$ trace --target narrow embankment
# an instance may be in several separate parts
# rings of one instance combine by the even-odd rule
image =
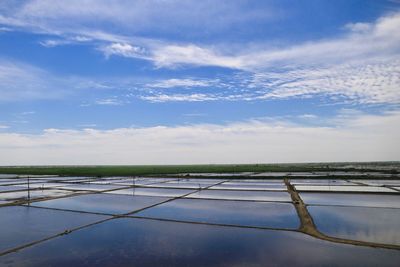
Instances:
[[[376,243],[364,241],[353,240],[334,237],[328,236],[318,231],[318,230],[306,206],[302,200],[299,194],[294,187],[287,178],[284,181],[290,194],[300,220],[300,226],[299,231],[319,239],[336,243],[349,244],[351,245],[364,246],[379,248],[393,249],[400,250],[400,245],[384,244]]]

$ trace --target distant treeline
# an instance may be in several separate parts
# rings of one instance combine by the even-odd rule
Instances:
[[[258,173],[267,172],[334,172],[338,171],[345,172],[378,172],[388,174],[399,174],[399,163],[384,163],[318,163],[296,164],[249,164],[209,165],[158,165],[114,166],[14,166],[0,167],[0,173],[5,174],[55,175],[74,176],[125,176],[148,175],[177,174],[178,173],[227,173],[254,172]],[[395,166],[392,168],[389,166]]]

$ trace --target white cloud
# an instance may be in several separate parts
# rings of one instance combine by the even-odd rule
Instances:
[[[148,60],[159,68],[173,68],[189,66],[213,66],[234,69],[247,75],[247,83],[231,77],[231,88],[241,88],[216,97],[214,93],[196,92],[189,97],[182,94],[154,92],[141,98],[152,102],[179,101],[205,101],[218,99],[229,100],[254,100],[300,98],[320,96],[327,96],[334,100],[365,104],[400,103],[400,81],[399,77],[400,57],[400,12],[388,14],[373,22],[354,22],[343,26],[346,31],[342,36],[273,48],[271,44],[255,43],[250,45],[242,44],[242,50],[237,50],[237,45],[228,43],[215,45],[207,45],[137,37],[148,30],[154,28],[165,30],[175,23],[186,21],[194,28],[198,27],[195,17],[201,18],[201,24],[208,23],[216,28],[225,27],[237,21],[260,17],[248,10],[239,13],[244,2],[220,3],[216,4],[212,1],[187,1],[183,3],[179,1],[114,1],[111,2],[87,0],[78,2],[72,1],[28,1],[23,3],[15,2],[0,9],[0,22],[11,27],[21,27],[35,31],[42,31],[56,35],[61,39],[44,40],[42,44],[46,46],[54,46],[67,43],[92,41],[93,45],[107,57],[118,56]],[[202,87],[201,81],[194,78],[190,81],[185,79],[172,79],[146,86],[154,88],[171,88],[175,82],[177,87]],[[217,14],[223,14],[229,18],[226,23],[217,23],[213,17]],[[183,5],[196,12],[182,12]],[[111,28],[115,31],[115,24],[121,35],[110,33]],[[171,21],[163,25],[166,13]],[[125,32],[123,24],[132,28]],[[92,23],[95,17],[97,21],[108,23]],[[208,8],[212,3],[214,10]]]
[[[254,97],[260,99],[279,98],[302,97],[308,97],[316,95],[339,96],[348,101],[367,104],[376,103],[400,103],[400,56],[399,59],[394,58],[390,61],[376,62],[371,62],[361,65],[357,63],[351,64],[336,65],[327,67],[295,69],[284,72],[269,72],[259,73],[255,75],[248,85],[252,88],[266,88],[265,93]]]
[[[369,23],[363,23],[359,22],[357,23],[352,23],[346,24],[344,28],[351,31],[360,33],[368,32],[372,30],[372,25]]]
[[[39,28],[43,30],[57,32],[85,28],[90,31],[97,29],[99,25],[109,29],[117,27],[122,31],[139,34],[148,31],[155,33],[173,33],[178,34],[186,30],[190,31],[192,35],[203,32],[205,28],[209,34],[245,22],[267,21],[281,15],[276,9],[271,6],[267,9],[259,10],[248,9],[246,1],[241,0],[232,2],[205,0],[201,1],[189,0],[184,1],[170,0],[152,0],[144,1],[136,0],[73,0],[63,1],[41,0],[19,1],[10,0],[0,6],[0,16],[3,12],[3,17],[0,17],[0,22],[21,26]]]
[[[158,164],[211,163],[246,163],[269,162],[360,161],[400,160],[400,112],[392,111],[382,115],[372,115],[357,113],[352,116],[330,119],[335,125],[330,127],[308,126],[282,121],[267,120],[265,121],[255,120],[224,125],[204,124],[170,127],[162,126],[143,128],[125,128],[110,130],[96,130],[92,129],[76,130],[65,130],[49,129],[38,135],[10,133],[0,133],[0,161],[4,165],[24,164],[26,165],[41,164]]]
[[[302,119],[317,119],[318,117],[317,115],[311,114],[304,114],[297,116]]]
[[[0,125],[0,130],[5,129],[7,129],[11,127],[7,125],[6,125]]]
[[[182,64],[185,64],[201,66],[214,66],[230,68],[235,68],[240,69],[244,67],[241,57],[225,56],[218,53],[210,49],[205,48],[194,45],[164,45],[154,48],[151,59],[157,67],[175,67]]]
[[[194,93],[196,94],[159,94],[143,96],[140,98],[143,100],[149,101],[154,103],[161,102],[195,102],[208,101],[212,101],[220,99],[220,98],[214,95],[210,94]]]
[[[106,57],[108,57],[112,55],[119,55],[119,56],[135,58],[149,59],[145,54],[146,52],[144,48],[138,46],[134,46],[126,43],[111,43],[113,44],[103,46],[98,49],[104,53]]]
[[[100,99],[95,101],[95,104],[100,105],[117,106],[123,105],[125,102],[122,101],[115,98],[108,98],[104,99]]]
[[[92,41],[92,39],[88,37],[82,36],[65,36],[65,38],[59,39],[50,39],[44,40],[39,42],[42,46],[52,48],[50,47],[55,47],[57,46],[73,44],[80,43],[84,43]]]
[[[146,84],[146,87],[159,88],[166,88],[185,87],[207,87],[219,81],[213,80],[208,80],[202,79],[204,80],[184,79],[166,79],[168,80],[163,80],[153,83]]]

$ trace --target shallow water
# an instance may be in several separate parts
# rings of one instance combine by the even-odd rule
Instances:
[[[377,208],[357,207],[341,207],[313,206],[308,208],[310,213],[313,218],[316,225],[319,230],[327,235],[349,239],[379,243],[400,245],[400,209]]]
[[[5,186],[0,186],[0,192],[14,191],[17,190],[23,190],[24,188],[18,186],[10,185],[9,186],[3,185]]]
[[[299,225],[298,217],[293,204],[281,203],[256,202],[213,200],[186,199],[180,199],[162,204],[135,214],[135,216],[176,220],[180,220],[194,222],[201,222],[247,226],[297,229]]]
[[[11,200],[26,199],[30,198],[31,199],[43,198],[48,197],[53,197],[66,196],[74,193],[75,192],[65,190],[51,189],[45,189],[43,190],[38,189],[34,190],[30,190],[11,192],[1,192],[0,195],[0,200]]]
[[[0,174],[0,179],[13,178],[18,176],[15,174]]]
[[[332,185],[330,186],[339,185],[355,185],[354,183],[346,181],[347,180],[328,179],[290,179],[290,183],[294,185]]]
[[[198,192],[197,192],[188,196],[189,198],[212,199],[216,199],[239,200],[262,201],[291,201],[290,195],[286,192],[276,192],[254,191],[249,191],[227,190],[203,190]]]
[[[65,185],[61,183],[45,182],[38,182],[40,183],[34,182],[36,183],[30,183],[29,186],[30,189],[41,188],[55,188],[62,187]],[[22,184],[16,186],[24,188],[28,188],[28,184],[26,183]]]
[[[61,233],[67,230],[102,220],[109,217],[104,216],[83,214],[69,212],[49,210],[31,207],[15,206],[9,207],[0,207],[0,252],[19,246]]]
[[[93,212],[109,214],[122,214],[135,211],[167,200],[169,198],[136,196],[119,195],[107,194],[91,194],[87,195],[84,195],[37,202],[30,205],[39,207],[43,207],[72,210],[89,212]]]
[[[213,186],[209,189],[218,189],[237,190],[256,190],[261,191],[265,190],[274,191],[283,191],[287,189],[288,188],[284,185],[278,184],[271,184],[267,185],[263,184],[264,185],[257,184],[253,185],[248,183],[232,183],[226,184],[224,183],[219,185]]]
[[[318,185],[296,185],[295,188],[299,191],[314,191],[341,192],[364,192],[385,193],[394,193],[397,191],[387,188],[383,187],[367,186],[340,186],[332,185],[334,186]]]
[[[200,189],[213,185],[213,183],[203,183],[185,182],[179,182],[171,183],[167,182],[169,183],[158,183],[147,185],[147,187],[154,187],[169,188],[173,188]]]
[[[371,193],[365,194],[334,193],[300,193],[301,197],[305,204],[326,205],[335,205],[354,206],[377,207],[396,208],[400,208],[400,194],[375,194]]]
[[[332,266],[332,262],[338,266],[397,266],[400,259],[398,251],[334,244],[316,239],[299,233],[274,231],[254,229],[238,229],[234,227],[226,227],[155,221],[140,219],[125,218],[112,220],[77,231],[65,236],[60,237],[17,252],[0,257],[0,265],[11,266],[136,266]]]
[[[27,182],[27,180],[26,179],[22,179],[16,178],[18,179],[0,179],[0,185],[3,186],[7,185],[22,184]]]
[[[58,188],[64,189],[75,190],[83,190],[98,191],[111,190],[125,187],[121,185],[111,185],[95,184],[91,184],[81,183],[79,184],[66,184]]]
[[[105,193],[118,194],[126,195],[139,196],[151,196],[172,197],[180,197],[195,191],[196,190],[190,189],[173,189],[153,188],[128,188],[130,189],[125,189],[108,192]]]

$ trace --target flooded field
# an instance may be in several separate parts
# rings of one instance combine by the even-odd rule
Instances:
[[[159,178],[129,177],[112,177],[104,178],[47,176],[23,177],[5,175],[0,177],[0,266],[291,266],[397,266],[400,261],[400,202],[399,181],[370,179],[353,180],[351,176],[340,179],[290,179],[290,175],[271,179],[242,177],[233,180],[221,175],[217,178],[203,178],[165,177]]]

